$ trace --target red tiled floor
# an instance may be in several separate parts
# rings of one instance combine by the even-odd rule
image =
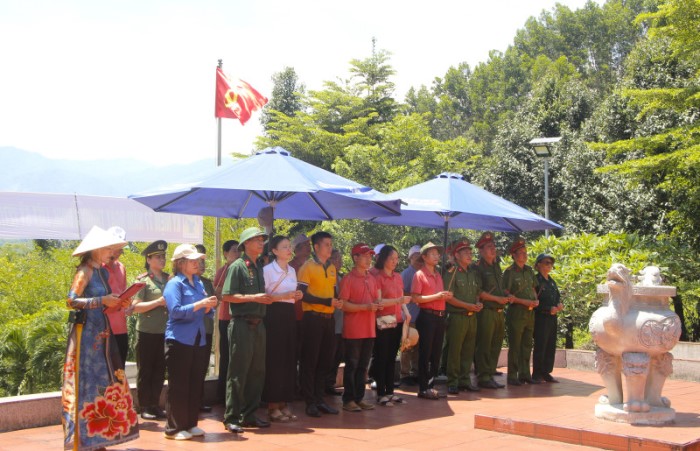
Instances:
[[[556,368],[555,375],[562,383],[518,387],[449,396],[447,400],[431,401],[416,398],[415,393],[404,392],[407,404],[390,408],[378,407],[373,411],[358,413],[341,412],[339,416],[325,416],[319,419],[304,416],[302,403],[294,403],[300,421],[283,424],[273,424],[271,428],[262,430],[248,430],[239,438],[225,431],[221,422],[222,406],[216,407],[212,413],[204,415],[199,424],[208,434],[203,438],[185,442],[174,442],[163,438],[163,423],[150,421],[141,424],[141,434],[138,440],[110,448],[116,450],[210,450],[233,447],[237,450],[294,450],[355,451],[362,450],[473,449],[543,450],[588,449],[584,446],[533,438],[539,429],[548,438],[600,447],[633,449],[647,446],[640,440],[657,440],[658,449],[664,449],[664,444],[684,444],[700,438],[700,383],[667,380],[664,393],[672,402],[677,412],[675,424],[659,427],[644,427],[608,422],[593,417],[594,402],[604,392],[598,373]],[[0,450],[24,450],[61,449],[63,429],[58,425],[0,434]],[[486,417],[498,417],[502,420],[476,419],[477,425],[512,424],[508,434],[474,427],[476,414]],[[340,407],[338,398],[330,400]]]

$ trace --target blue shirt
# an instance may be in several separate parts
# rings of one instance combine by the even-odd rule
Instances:
[[[163,291],[168,311],[168,319],[165,332],[165,338],[174,340],[184,344],[194,346],[198,334],[200,335],[199,346],[206,346],[206,335],[204,323],[205,309],[194,310],[194,303],[207,297],[203,284],[197,275],[193,275],[193,285],[190,284],[186,276],[179,273],[168,281]],[[214,309],[205,315],[213,317]]]
[[[402,271],[401,276],[403,282],[404,288],[404,294],[410,295],[414,275],[417,271],[411,264],[407,268]],[[406,306],[411,316],[411,323],[415,323],[416,320],[420,312],[420,308],[419,305],[412,302],[406,305]]]

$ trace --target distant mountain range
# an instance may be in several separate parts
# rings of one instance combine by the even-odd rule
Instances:
[[[0,191],[50,193],[75,193],[87,195],[112,196],[123,197],[156,188],[198,179],[202,175],[215,170],[215,158],[201,160],[191,163],[159,166],[131,159],[97,160],[61,160],[47,158],[39,154],[12,147],[0,147],[0,166],[2,173],[0,180]],[[230,158],[224,158],[224,165],[231,164],[234,160]]]

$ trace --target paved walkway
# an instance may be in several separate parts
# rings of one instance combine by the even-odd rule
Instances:
[[[623,435],[641,437],[681,444],[700,438],[700,383],[668,380],[664,392],[678,413],[675,424],[662,427],[644,427],[613,423],[593,418],[593,408],[597,399],[604,391],[597,373],[556,368],[554,374],[562,383],[518,387],[461,394],[436,401],[417,399],[414,392],[398,391],[409,403],[389,408],[377,406],[375,410],[358,413],[342,412],[337,416],[327,415],[319,419],[305,417],[302,402],[293,405],[300,421],[283,424],[274,423],[270,428],[261,430],[249,429],[239,437],[225,431],[221,422],[222,407],[218,406],[211,414],[205,414],[199,424],[207,433],[206,437],[177,443],[163,438],[163,422],[142,421],[140,439],[109,449],[122,450],[212,450],[216,449],[257,450],[322,450],[326,451],[393,450],[501,449],[518,450],[523,449],[544,450],[595,449],[566,443],[474,428],[474,416],[478,414],[505,418],[522,419]],[[58,425],[0,434],[0,450],[25,450],[62,449],[62,428]],[[329,400],[340,408],[340,398]]]

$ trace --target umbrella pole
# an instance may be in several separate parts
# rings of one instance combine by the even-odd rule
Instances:
[[[448,222],[449,220],[446,216],[445,219],[443,233],[443,244],[442,261],[442,265],[441,270],[443,277],[446,272],[446,254],[447,250],[448,232]]]

